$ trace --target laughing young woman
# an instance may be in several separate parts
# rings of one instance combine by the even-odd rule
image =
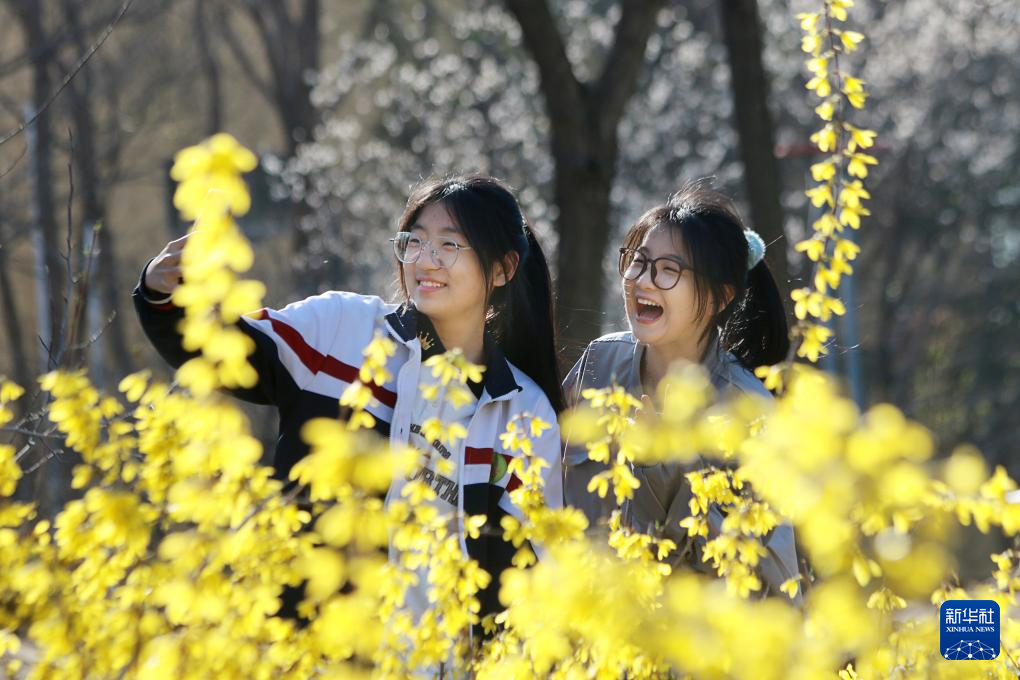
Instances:
[[[663,204],[646,212],[626,233],[619,262],[624,302],[631,331],[607,335],[592,341],[563,384],[568,405],[579,403],[583,389],[608,387],[615,382],[647,403],[673,362],[682,360],[704,366],[720,399],[737,392],[770,395],[753,373],[754,367],[783,361],[789,349],[788,328],[779,291],[764,259],[765,244],[756,233],[746,230],[731,200],[700,182],[689,184]],[[632,500],[624,505],[624,523],[642,532],[660,532],[680,546],[670,560],[701,568],[699,544],[689,540],[679,521],[688,515],[691,493],[684,474],[695,468],[676,464],[635,466],[634,472],[641,484]],[[565,469],[565,502],[583,509],[593,527],[604,521],[614,508],[612,498],[601,499],[587,491],[588,481],[606,466],[587,459],[586,451],[568,445]],[[772,533],[760,569],[766,585],[774,590],[788,577],[798,574],[791,526],[781,526]]]
[[[562,507],[561,462],[557,418],[562,402],[555,349],[551,284],[545,256],[511,190],[498,180],[480,174],[424,181],[412,191],[392,242],[404,301],[392,305],[375,296],[332,291],[274,310],[262,310],[238,324],[257,346],[250,360],[260,377],[256,387],[233,392],[243,399],[278,407],[281,428],[273,463],[278,477],[285,480],[291,467],[309,451],[300,436],[301,426],[311,418],[340,416],[339,396],[356,376],[365,348],[378,330],[399,347],[387,367],[393,378],[381,387],[372,386],[377,402],[368,408],[380,433],[396,445],[412,444],[422,452],[423,465],[414,475],[432,485],[438,510],[458,516],[485,514],[490,528],[476,539],[464,534],[462,522],[456,522],[462,549],[494,577],[481,596],[483,614],[498,609],[499,574],[509,563],[516,549],[501,540],[500,516],[520,513],[508,496],[521,481],[507,471],[508,454],[499,441],[511,417],[527,412],[553,425],[533,442],[533,454],[546,460],[546,502],[551,507]],[[146,267],[133,297],[144,331],[161,355],[175,368],[189,359],[176,328],[183,312],[169,300],[180,278],[180,257],[187,237],[170,243]],[[453,447],[425,440],[420,425],[437,414],[439,404],[422,396],[421,384],[433,380],[424,360],[456,346],[470,362],[486,366],[482,383],[469,383],[476,400],[444,411],[444,421],[463,424],[468,436]],[[424,582],[408,593],[408,605],[419,615],[428,607]],[[388,496],[397,498],[405,479],[397,478]]]

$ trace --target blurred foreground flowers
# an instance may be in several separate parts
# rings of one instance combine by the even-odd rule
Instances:
[[[84,462],[75,470],[74,485],[84,493],[50,522],[37,517],[33,505],[10,500],[19,472],[12,447],[0,447],[0,543],[0,647],[7,672],[17,671],[25,644],[36,650],[31,677],[288,677],[410,674],[415,667],[444,664],[484,677],[660,676],[671,671],[697,677],[791,678],[833,677],[850,662],[862,677],[1016,677],[1011,658],[1020,647],[1020,627],[1010,617],[1020,577],[1015,549],[991,556],[988,579],[967,589],[955,581],[952,549],[961,522],[1014,537],[1020,527],[1020,507],[1005,502],[1014,485],[1002,469],[987,471],[977,453],[964,449],[936,462],[928,432],[885,404],[860,415],[825,377],[809,369],[797,371],[785,396],[773,404],[744,399],[713,406],[701,375],[688,369],[669,378],[696,405],[677,419],[626,421],[608,451],[624,467],[634,460],[663,460],[677,438],[696,443],[709,466],[690,476],[694,497],[690,530],[698,533],[699,507],[718,504],[729,509],[723,531],[705,544],[721,579],[666,567],[658,558],[676,547],[615,525],[606,545],[584,538],[585,519],[574,509],[552,511],[541,504],[540,477],[523,441],[542,425],[525,416],[503,440],[522,485],[512,493],[526,519],[504,523],[505,537],[521,549],[515,567],[504,573],[499,595],[507,610],[480,623],[491,633],[485,642],[469,634],[478,612],[476,593],[490,578],[460,552],[451,521],[477,533],[484,519],[442,516],[422,499],[431,489],[408,485],[403,502],[386,511],[378,496],[417,454],[392,451],[373,434],[330,420],[311,421],[304,431],[313,451],[293,470],[298,486],[287,492],[258,461],[261,451],[238,410],[218,396],[197,399],[139,374],[122,381],[122,400],[99,394],[81,373],[46,375],[41,382],[50,395],[49,416]],[[963,664],[941,660],[938,648],[938,604],[947,599],[995,599],[1003,611],[1003,651],[998,660]],[[804,607],[794,607],[784,595],[762,599],[755,595],[756,540],[783,516],[793,521],[810,572],[784,590],[804,589]],[[598,456],[607,427],[622,424],[605,401],[564,417],[564,426],[584,433]],[[425,562],[436,610],[416,626],[401,608],[403,588]],[[276,615],[283,585],[305,583],[304,627]],[[396,540],[404,557],[392,565],[378,549]],[[2,416],[21,390],[2,383]],[[624,497],[634,490],[618,475]]]

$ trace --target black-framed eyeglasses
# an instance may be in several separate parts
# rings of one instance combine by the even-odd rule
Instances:
[[[400,232],[393,238],[389,239],[393,246],[395,255],[401,263],[410,264],[417,262],[427,249],[430,253],[433,261],[437,266],[448,268],[454,266],[461,250],[471,250],[470,246],[461,245],[449,239],[438,240],[437,244],[432,243],[430,239],[424,239],[409,232]]]
[[[644,253],[637,249],[624,247],[619,249],[619,274],[628,281],[637,281],[650,266],[651,270],[651,278],[653,285],[662,290],[669,290],[676,286],[685,270],[694,272],[691,268],[673,257],[662,257],[651,259]]]

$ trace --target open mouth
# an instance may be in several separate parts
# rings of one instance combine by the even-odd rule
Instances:
[[[636,298],[636,314],[638,321],[645,323],[652,323],[656,321],[662,316],[664,312],[663,308],[660,304],[645,298]]]
[[[418,286],[419,290],[425,292],[431,292],[440,290],[446,287],[446,284],[430,280],[418,280]]]

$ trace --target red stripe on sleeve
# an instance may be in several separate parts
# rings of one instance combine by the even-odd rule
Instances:
[[[465,447],[465,464],[491,465],[493,453],[493,449],[489,448],[485,449]]]
[[[321,371],[344,382],[351,383],[358,379],[360,369],[347,364],[327,354],[320,368]],[[395,406],[397,397],[396,393],[374,383],[368,383],[368,387],[379,402],[391,408]]]
[[[253,315],[258,320],[269,320],[274,332],[283,339],[307,369],[314,374],[319,371],[348,383],[352,383],[358,379],[359,369],[349,365],[332,356],[322,354],[309,345],[297,330],[284,322],[270,315],[266,309],[262,309]],[[384,405],[393,408],[396,403],[397,393],[370,382],[368,386],[377,400]]]
[[[522,481],[514,474],[511,474],[510,478],[506,486],[506,490],[508,493],[513,491],[522,485]]]

